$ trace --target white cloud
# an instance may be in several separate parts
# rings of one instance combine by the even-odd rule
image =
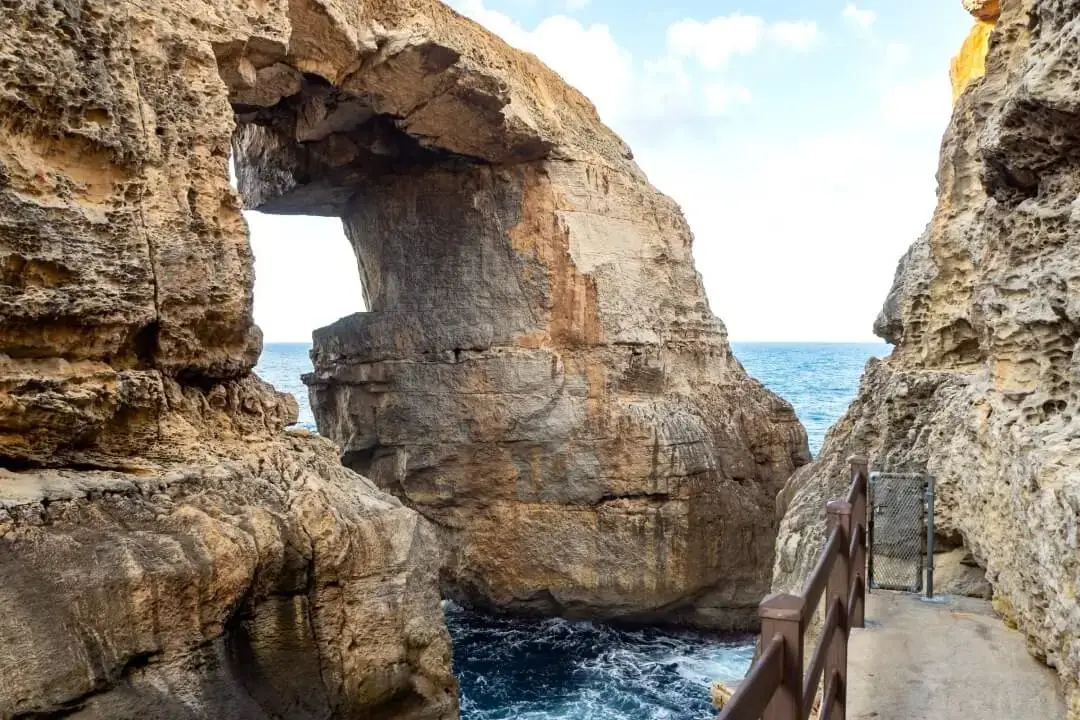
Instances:
[[[773,41],[786,48],[799,52],[805,52],[817,45],[821,38],[821,33],[816,23],[804,20],[789,22],[779,22],[772,24],[769,28],[769,34]]]
[[[685,109],[692,100],[694,84],[680,59],[672,56],[666,56],[661,58],[645,61],[637,92],[640,101],[636,105],[636,112],[646,116],[666,116],[676,108]]]
[[[723,116],[728,114],[734,106],[749,104],[752,98],[750,91],[746,88],[738,85],[727,85],[711,83],[704,86],[702,92],[704,100],[704,106],[707,113],[714,116]]]
[[[668,50],[679,57],[694,57],[708,70],[720,70],[726,65],[730,57],[736,54],[747,54],[757,49],[765,30],[765,23],[762,18],[735,13],[728,16],[717,17],[703,23],[697,20],[685,20],[671,25],[667,32]]]
[[[273,216],[251,211],[243,213],[248,222],[255,263],[256,290],[254,300],[254,320],[263,330],[266,342],[311,340],[312,330],[331,324],[342,317],[365,310],[358,264],[338,218],[291,216]]]
[[[873,10],[860,9],[853,3],[848,3],[845,7],[842,13],[843,17],[849,22],[856,27],[863,30],[868,30],[876,21],[876,14]]]
[[[738,340],[839,341],[871,339],[870,327],[890,285],[897,260],[928,220],[934,204],[933,149],[898,141],[871,128],[865,132],[844,128],[828,134],[794,131],[734,137],[720,144],[698,142],[660,151],[644,148],[637,156],[653,182],[680,202],[695,234],[694,254],[714,311],[727,323],[731,337]]]
[[[883,125],[893,131],[897,129],[935,131],[940,132],[947,124],[952,108],[951,86],[945,74],[935,71],[927,75],[912,74],[912,48],[905,43],[891,42],[885,47],[884,62],[880,73],[879,112]]]
[[[794,51],[806,51],[814,47],[821,39],[820,28],[812,21],[782,21],[769,24],[761,17],[733,13],[727,16],[716,17],[706,22],[687,20],[675,23],[668,28],[667,36],[669,52],[680,57],[694,57],[706,69],[716,71],[724,68],[732,56],[749,54],[757,50],[766,37],[781,46]]]

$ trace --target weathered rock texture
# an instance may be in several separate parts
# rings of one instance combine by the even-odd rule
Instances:
[[[997,0],[965,0],[965,6],[975,17],[976,21],[950,66],[950,77],[952,84],[954,103],[970,83],[982,77],[985,73],[990,38],[1000,13],[1000,7]]]
[[[999,0],[962,0],[963,7],[974,16],[978,21],[994,22],[1000,15],[1001,8]]]
[[[958,595],[989,600],[993,599],[993,590],[986,578],[985,571],[964,547],[942,553],[935,553],[934,562],[934,584],[935,594],[944,595]]]
[[[54,469],[0,473],[0,717],[149,718],[456,718],[456,688],[449,666],[449,640],[438,602],[438,555],[432,528],[415,513],[341,466],[327,440],[298,437],[254,446],[234,459],[215,458],[213,465],[183,466],[140,473]]]
[[[326,440],[284,434],[296,415],[296,403],[250,374],[262,343],[251,317],[252,260],[237,196],[228,185],[227,159],[235,123],[227,86],[259,77],[253,65],[233,62],[240,47],[263,67],[294,52],[302,59],[319,36],[305,33],[304,3],[100,0],[1,0],[0,13],[0,716],[105,718],[455,718],[457,689],[449,668],[449,639],[439,606],[439,552],[434,531],[420,516],[340,464],[338,451]]]
[[[1078,578],[1077,516],[1080,511],[1080,250],[1077,201],[1080,186],[1080,2],[1053,0],[1005,0],[991,41],[985,77],[972,83],[959,99],[942,146],[938,205],[931,224],[900,263],[895,282],[875,329],[896,347],[889,358],[868,364],[856,401],[829,433],[819,460],[795,474],[781,497],[782,522],[773,582],[777,590],[797,588],[823,542],[824,499],[838,496],[847,481],[844,458],[855,452],[870,452],[873,469],[929,472],[936,476],[938,526],[944,536],[955,535],[986,570],[1000,609],[1028,636],[1031,652],[1058,669],[1072,697],[1072,717],[1080,717],[1080,617],[1076,595]]]
[[[369,310],[315,332],[314,374],[307,378],[319,430],[340,444],[346,465],[365,474],[436,524],[446,550],[446,592],[467,604],[509,611],[686,623],[713,627],[746,626],[768,584],[775,530],[774,497],[793,469],[809,460],[805,435],[790,406],[750,379],[731,353],[722,324],[711,314],[691,256],[692,236],[677,206],[650,186],[623,143],[601,123],[590,103],[532,56],[521,54],[434,1],[328,5],[326,14],[295,13],[294,21],[318,32],[319,60],[284,63],[305,72],[296,84],[286,69],[257,56],[253,88],[234,84],[234,103],[247,104],[236,141],[241,191],[254,208],[339,215],[357,254]]]

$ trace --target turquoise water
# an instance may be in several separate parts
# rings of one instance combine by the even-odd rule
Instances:
[[[454,643],[454,668],[461,687],[462,719],[467,720],[704,720],[715,717],[707,688],[713,679],[736,680],[744,675],[754,650],[750,637],[717,637],[644,629],[624,629],[601,624],[553,619],[531,621],[483,616],[444,602],[447,620]],[[841,415],[856,392],[861,372],[868,358],[887,354],[887,344],[817,344],[733,343],[734,352],[750,373],[791,402],[807,429],[811,449],[816,455],[829,426]],[[299,376],[311,370],[307,343],[267,344],[256,372],[282,390],[294,393],[300,405],[300,424],[315,430],[305,387]]]
[[[860,377],[867,361],[872,357],[885,357],[892,347],[882,343],[732,343],[733,351],[749,373],[792,404],[807,431],[811,452],[816,456],[820,449],[826,432],[833,423],[840,418],[856,394]]]
[[[307,389],[300,379],[302,375],[313,371],[309,355],[311,343],[266,343],[255,372],[263,379],[273,384],[278,390],[292,393],[299,404],[299,420],[298,425],[312,431],[317,430],[311,409]]]

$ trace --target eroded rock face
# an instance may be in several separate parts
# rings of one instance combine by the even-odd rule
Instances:
[[[981,21],[994,21],[1000,16],[1001,8],[1000,0],[963,0],[963,7],[977,19]]]
[[[896,346],[889,359],[869,363],[854,404],[828,435],[819,461],[797,472],[780,498],[785,514],[778,543],[773,587],[782,591],[800,586],[823,542],[823,500],[839,496],[847,481],[844,458],[855,452],[870,452],[873,470],[926,471],[936,476],[938,526],[944,534],[958,534],[993,586],[996,606],[1028,636],[1031,652],[1058,669],[1072,697],[1072,716],[1080,717],[1080,619],[1075,612],[1079,567],[1075,527],[1080,509],[1080,352],[1080,259],[1076,199],[1080,191],[1080,48],[1074,40],[1080,28],[1080,2],[1005,0],[991,41],[985,77],[972,83],[958,101],[942,146],[938,206],[929,228],[903,259],[875,331]]]
[[[238,43],[257,55],[265,94],[289,91],[295,78],[273,68],[303,34],[285,2],[163,2],[10,0],[0,6],[0,427],[0,717],[159,718],[453,718],[458,708],[447,633],[438,602],[439,547],[433,529],[420,516],[340,464],[338,451],[326,440],[285,435],[284,428],[296,420],[296,402],[250,374],[262,345],[251,315],[252,260],[238,199],[228,184],[227,160],[235,122],[227,85],[229,54]]]
[[[767,588],[775,525],[772,499],[792,470],[808,460],[806,437],[790,406],[749,378],[730,352],[723,326],[711,313],[691,258],[691,235],[677,206],[650,186],[623,143],[600,122],[591,104],[532,57],[513,50],[436,2],[371,5],[369,16],[341,9],[319,15],[323,53],[318,63],[293,65],[304,72],[299,93],[278,100],[281,69],[268,90],[233,85],[248,103],[236,144],[241,191],[253,206],[282,212],[317,211],[340,216],[358,257],[369,310],[316,332],[311,396],[320,431],[341,445],[344,460],[435,523],[446,550],[446,591],[466,604],[503,610],[735,627],[756,623],[754,608]]]
[[[0,626],[1,717],[57,713],[79,718],[456,717],[455,684],[449,669],[449,641],[439,605],[437,578],[439,557],[432,528],[416,514],[341,466],[327,440],[298,437],[267,444],[210,466],[171,466],[167,471],[132,474],[95,471],[47,470],[0,473]]]
[[[954,102],[972,82],[982,77],[986,70],[986,59],[989,49],[989,41],[1000,13],[1000,5],[998,0],[964,0],[964,6],[977,20],[950,65],[950,78],[952,85]]]

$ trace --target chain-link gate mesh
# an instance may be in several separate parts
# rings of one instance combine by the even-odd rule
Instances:
[[[927,535],[927,511],[926,501],[927,479],[926,475],[872,473],[869,486],[871,509],[869,576],[870,588],[896,590],[918,593],[923,590]]]

